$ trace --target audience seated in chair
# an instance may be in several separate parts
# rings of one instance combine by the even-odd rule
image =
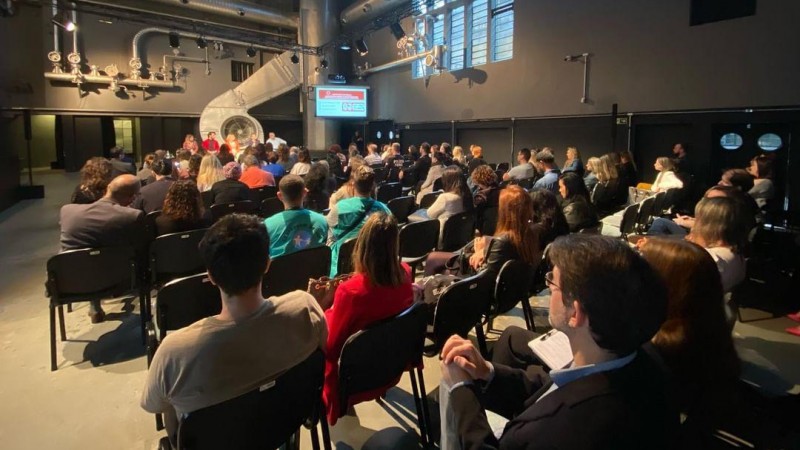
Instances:
[[[476,168],[481,165],[487,164],[483,157],[482,146],[475,145],[470,148],[472,158],[469,160],[467,168],[468,168],[468,175],[471,175]]]
[[[569,228],[570,232],[576,232],[582,229],[597,225],[598,221],[594,208],[589,199],[589,194],[582,179],[575,173],[568,172],[559,176],[559,193],[562,199],[561,204],[563,212]]]
[[[162,209],[167,192],[171,184],[176,180],[172,177],[173,167],[172,160],[164,159],[153,162],[152,169],[155,175],[156,181],[141,188],[139,196],[134,203],[134,207],[148,213]]]
[[[764,208],[767,204],[767,202],[773,199],[775,195],[775,189],[772,181],[773,169],[773,157],[766,155],[760,155],[752,159],[747,171],[755,178],[754,185],[748,192],[757,202],[759,208]]]
[[[156,234],[157,236],[191,230],[207,228],[211,223],[210,212],[204,209],[201,196],[194,182],[187,180],[181,180],[171,184],[167,193],[162,211],[155,220]]]
[[[335,189],[336,184],[335,179],[331,177],[327,161],[320,161],[313,164],[308,173],[303,177],[307,191],[304,206],[313,211],[321,213],[329,207],[330,197],[330,192]]]
[[[444,230],[444,225],[449,218],[459,213],[472,210],[474,206],[472,194],[467,185],[465,177],[461,169],[455,166],[450,166],[445,169],[442,176],[443,193],[437,197],[433,204],[426,210],[420,210],[409,216],[409,221],[414,222],[425,220],[436,219],[440,221],[440,245]]]
[[[379,212],[370,216],[359,232],[353,255],[355,275],[337,287],[332,307],[325,312],[329,330],[327,345],[324,397],[327,408],[329,423],[334,425],[339,417],[340,411],[338,388],[338,361],[342,348],[349,337],[373,323],[396,315],[410,306],[413,300],[411,273],[408,265],[400,263],[398,243],[399,230],[395,218],[387,213]],[[377,398],[397,382],[399,378],[394,383],[362,394],[352,399],[352,404]]]
[[[264,220],[270,239],[270,258],[272,259],[308,248],[312,248],[325,245],[328,234],[328,225],[323,215],[302,207],[307,191],[302,177],[290,174],[282,178],[279,184],[278,198],[284,205],[284,211],[273,215]]]
[[[416,185],[423,182],[427,179],[428,173],[432,166],[432,160],[430,156],[430,146],[427,142],[420,145],[419,153],[419,157],[415,160],[411,166],[402,170],[399,175],[399,179],[405,181],[410,177],[412,184],[405,184],[408,186]]]
[[[221,163],[217,156],[213,153],[208,153],[203,157],[196,182],[199,191],[202,192],[210,191],[213,185],[217,182],[225,179]]]
[[[375,212],[391,213],[385,204],[371,198],[375,186],[373,170],[367,166],[363,166],[353,171],[355,193],[354,197],[342,200],[332,207],[326,218],[329,230],[328,243],[332,251],[330,277],[337,276],[338,255],[340,246],[348,239],[356,237],[369,215]]]
[[[474,187],[473,202],[476,212],[477,217],[481,217],[484,210],[488,208],[498,207],[500,191],[498,184],[497,174],[486,164],[475,169],[470,177]]]
[[[150,366],[141,399],[141,406],[150,413],[164,413],[169,437],[174,437],[178,418],[187,413],[237,397],[264,384],[305,359],[317,349],[324,349],[327,338],[327,329],[321,308],[310,294],[300,291],[266,299],[261,296],[261,280],[269,265],[269,237],[263,223],[253,216],[232,214],[221,219],[211,227],[200,244],[200,252],[207,268],[210,281],[219,288],[222,300],[222,312],[218,315],[203,319],[185,328],[169,333],[157,350]]]
[[[94,202],[103,197],[106,193],[107,188],[112,179],[112,175],[113,169],[111,164],[107,159],[100,157],[93,157],[86,161],[80,172],[80,182],[73,192],[70,202],[77,204],[89,204]]]
[[[598,180],[596,173],[597,171],[596,167],[599,165],[600,159],[596,157],[590,157],[587,161],[585,168],[586,169],[586,173],[583,180],[588,192],[590,193],[590,199]]]
[[[532,189],[544,189],[556,193],[558,192],[558,178],[560,173],[555,163],[555,159],[552,153],[546,150],[542,150],[536,154],[535,161],[535,165],[537,169],[543,176],[535,182]]]
[[[529,195],[531,197],[533,208],[533,214],[532,227],[537,231],[540,241],[540,248],[543,249],[558,237],[569,233],[569,226],[559,204],[556,195],[549,191],[540,189],[531,191]]]
[[[245,184],[251,189],[267,186],[275,186],[275,179],[271,173],[261,169],[260,164],[256,156],[251,154],[244,157],[243,160],[244,170],[239,180],[241,182]]]
[[[581,178],[583,178],[585,174],[585,169],[579,152],[577,148],[572,146],[567,148],[566,153],[566,158],[562,172],[563,173],[573,172]]]
[[[633,156],[630,151],[627,150],[619,152],[620,164],[618,168],[619,176],[623,185],[627,187],[635,187],[639,181],[638,178],[637,168],[635,164]]]
[[[740,370],[739,361],[726,320],[722,286],[715,263],[704,249],[697,245],[685,241],[652,237],[639,249],[642,255],[663,279],[667,288],[668,303],[666,320],[652,339],[652,344],[670,372],[673,383],[673,393],[681,412],[687,415],[688,422],[707,431],[720,425],[719,421],[736,405],[736,396]]]
[[[665,378],[657,364],[639,348],[654,335],[664,321],[667,302],[664,285],[659,276],[647,263],[623,242],[603,236],[571,235],[554,241],[549,253],[554,268],[547,278],[551,290],[549,319],[554,328],[567,335],[574,358],[569,368],[551,371],[548,376],[541,367],[532,366],[527,371],[485,361],[470,341],[457,336],[451,337],[442,349],[442,383],[440,387],[442,435],[440,448],[560,448],[579,449],[602,448],[669,448],[678,424],[678,415],[669,405]],[[485,409],[492,411],[493,423],[508,421],[504,426],[491,426]]]
[[[60,224],[61,230],[60,241],[62,250],[124,246],[130,246],[140,250],[144,239],[144,213],[140,210],[128,207],[134,200],[140,189],[140,180],[134,175],[127,174],[118,176],[109,183],[104,197],[90,204],[69,204],[62,207],[60,213]],[[89,313],[92,323],[102,322],[105,315],[99,301],[91,302]],[[102,274],[87,274],[87,276],[102,276]]]
[[[354,174],[358,169],[366,163],[365,159],[355,158],[351,158],[349,165],[349,171],[348,169],[349,179],[330,196],[329,201],[328,208],[333,208],[335,204],[342,200],[356,196],[355,195],[354,178]]]
[[[440,153],[436,152],[431,154],[431,165],[423,182],[419,186],[416,199],[419,205],[424,195],[434,191],[434,185],[436,180],[441,179],[444,171],[446,168],[443,163],[444,156]]]
[[[223,174],[225,179],[217,182],[212,186],[211,190],[213,198],[212,204],[224,204],[247,200],[251,200],[251,195],[248,186],[240,181],[241,173],[241,168],[239,164],[235,162],[228,162],[223,168]]]
[[[141,169],[137,172],[137,176],[140,180],[143,186],[155,181],[155,175],[151,168],[153,163],[156,159],[155,153],[149,153],[144,155]]]
[[[676,175],[674,171],[675,169],[674,165],[671,159],[667,157],[658,157],[654,163],[654,167],[658,174],[650,189],[654,192],[664,192],[669,189],[676,188],[683,188],[684,184]]]
[[[521,148],[517,155],[517,160],[518,164],[510,169],[510,170],[503,175],[503,180],[523,180],[532,178],[536,175],[536,170],[530,161],[531,157],[531,151],[527,148]]]
[[[620,210],[627,201],[628,195],[628,188],[620,177],[617,167],[612,158],[612,154],[607,154],[599,158],[598,164],[592,165],[597,178],[597,183],[592,193],[591,199],[597,210],[597,214],[601,218],[611,215]]]
[[[115,178],[120,175],[127,174],[136,175],[137,171],[135,165],[131,162],[132,160],[126,158],[123,147],[114,146],[109,151],[109,159],[112,165],[112,178]]]

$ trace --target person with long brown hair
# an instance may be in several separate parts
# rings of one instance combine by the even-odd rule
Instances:
[[[112,179],[113,166],[107,159],[100,157],[93,157],[86,161],[80,172],[81,179],[80,183],[73,192],[70,202],[74,204],[90,204],[101,198],[105,195],[107,187]]]
[[[324,395],[329,423],[333,426],[340,416],[340,409],[338,389],[338,362],[343,346],[349,337],[373,323],[394,316],[409,307],[413,301],[412,281],[410,268],[399,260],[399,230],[396,219],[390,214],[379,212],[369,216],[359,233],[353,253],[354,273],[352,278],[337,287],[332,307],[325,313],[328,329]],[[351,398],[348,406],[377,398],[399,381],[399,377],[393,383]]]
[[[157,235],[161,235],[209,227],[210,223],[203,205],[200,193],[195,183],[189,180],[181,180],[171,184],[167,192],[161,214],[155,220]]]
[[[700,420],[703,426],[714,426],[713,420],[729,406],[734,397],[740,370],[739,362],[725,317],[722,283],[714,261],[702,247],[685,241],[665,238],[649,238],[640,249],[640,253],[663,279],[667,288],[668,300],[666,320],[652,339],[652,343],[670,371],[675,384],[674,392],[678,398],[678,405],[691,423]]]

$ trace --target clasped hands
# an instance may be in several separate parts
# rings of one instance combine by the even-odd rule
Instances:
[[[453,335],[446,342],[443,347],[441,354],[442,359],[441,363],[442,377],[448,386],[452,386],[457,383],[478,380],[488,381],[491,374],[491,369],[490,364],[486,361],[475,347],[470,340],[462,338],[457,335]]]
[[[479,271],[485,262],[487,242],[491,238],[483,236],[481,237],[476,237],[474,241],[474,253],[470,256],[469,261],[470,266],[476,271]]]

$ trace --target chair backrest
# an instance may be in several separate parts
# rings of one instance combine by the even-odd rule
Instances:
[[[208,190],[208,191],[201,192],[201,198],[206,209],[210,209],[214,202],[214,196],[212,191]]]
[[[377,190],[377,200],[387,204],[391,200],[401,196],[402,194],[402,187],[401,183],[397,182],[393,182],[391,183],[384,183],[379,186]]]
[[[499,163],[497,166],[496,171],[501,171],[504,173],[508,171],[510,166],[508,162],[502,162],[504,163]]]
[[[480,230],[483,236],[493,236],[495,232],[497,224],[498,219],[499,207],[490,207],[483,209],[480,219]]]
[[[339,249],[337,265],[337,274],[345,274],[352,273],[354,269],[353,253],[357,239],[357,237],[353,237],[343,242]]]
[[[435,308],[432,336],[437,354],[448,338],[454,334],[467,338],[470,331],[478,324],[482,317],[488,310],[492,295],[491,286],[495,280],[490,278],[491,274],[486,270],[476,275],[459,281],[447,287],[441,295]]]
[[[257,204],[260,204],[264,199],[276,197],[278,189],[277,186],[264,186],[262,187],[254,188],[250,189],[250,194],[251,200]]]
[[[212,219],[215,222],[226,215],[234,213],[240,213],[251,214],[255,213],[255,203],[249,200],[244,200],[235,202],[218,204],[212,205],[210,208]]]
[[[386,168],[382,166],[378,167],[370,166],[373,167],[374,175],[376,185],[382,183],[387,177],[387,172]]]
[[[415,207],[415,200],[413,196],[404,196],[390,199],[387,206],[395,217],[399,223],[405,223]]]
[[[203,229],[168,234],[160,236],[151,243],[149,254],[151,278],[153,282],[158,283],[180,277],[191,275],[205,271],[205,267],[199,252],[198,247],[207,230]]]
[[[328,275],[330,271],[331,255],[330,247],[324,246],[306,249],[276,258],[271,262],[269,269],[262,280],[262,294],[266,297],[281,295],[296,290],[307,290],[309,278],[318,278]]]
[[[439,190],[435,190],[432,192],[428,193],[423,196],[420,202],[420,208],[425,209],[429,208],[436,200],[440,194],[444,191]]]
[[[633,233],[636,223],[638,216],[639,208],[639,204],[632,204],[625,208],[620,225],[620,232],[623,238],[624,238],[629,234]]]
[[[317,349],[310,356],[275,379],[248,393],[227,401],[192,412],[180,424],[178,435],[179,450],[231,449],[271,449],[279,447],[306,422],[316,424],[321,415],[321,394],[324,378],[325,355]]]
[[[530,281],[533,279],[537,268],[518,260],[508,260],[502,267],[496,279],[494,290],[493,300],[490,305],[490,315],[495,316],[506,313],[522,300],[526,300],[529,296]]]
[[[284,206],[282,202],[276,197],[270,197],[272,198],[267,198],[261,201],[259,211],[259,216],[263,218],[267,218],[280,212],[284,211]]]
[[[135,250],[131,247],[107,247],[105,248],[72,250],[63,252],[53,256],[47,261],[47,277],[46,286],[48,294],[55,300],[66,297],[86,295],[94,297],[101,296],[114,296],[129,291],[133,285],[135,278]]]
[[[661,215],[661,214],[664,209],[664,204],[666,196],[666,192],[661,192],[657,193],[654,197],[654,201],[652,209],[652,215],[657,216]]]
[[[531,189],[535,183],[536,179],[535,177],[532,177],[523,179],[517,181],[517,184],[521,187],[527,190]]]
[[[145,237],[148,242],[154,239],[157,235],[156,219],[161,215],[161,210],[156,210],[149,213],[145,216],[145,225],[144,223],[145,231]]]
[[[661,211],[656,212],[657,215],[661,215],[676,205],[681,189],[679,188],[671,188],[666,191],[662,206]]]
[[[468,243],[474,237],[475,217],[474,212],[470,211],[466,211],[452,216],[446,220],[443,228],[441,250],[450,252],[458,250]]]
[[[655,197],[652,196],[645,199],[640,203],[638,215],[636,221],[636,226],[640,231],[644,231],[649,223],[651,218],[654,214],[654,209]]]
[[[165,284],[158,292],[155,317],[158,325],[159,333],[159,341],[163,340],[167,333],[187,326],[204,318],[219,314],[222,304],[219,289],[211,283],[207,274],[203,273],[177,279]]]
[[[432,187],[433,191],[439,191],[443,190],[443,183],[442,178],[438,178],[434,180],[433,185]]]
[[[434,219],[425,221],[408,223],[400,229],[399,238],[399,248],[400,256],[406,258],[416,258],[424,256],[433,251],[437,247],[439,235],[440,222]]]
[[[489,163],[488,165],[490,166],[492,170],[497,170],[498,166],[496,163]]]
[[[355,394],[381,388],[396,379],[405,371],[421,363],[427,322],[425,306],[421,304],[414,304],[407,310],[396,316],[374,324],[350,336],[344,344],[339,360],[339,389],[341,413],[346,411],[349,397]]]

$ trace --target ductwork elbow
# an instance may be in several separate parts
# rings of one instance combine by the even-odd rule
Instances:
[[[361,0],[353,4],[344,10],[340,15],[340,23],[345,27],[350,27],[356,24],[365,22],[376,18],[393,10],[410,3],[410,0]]]

